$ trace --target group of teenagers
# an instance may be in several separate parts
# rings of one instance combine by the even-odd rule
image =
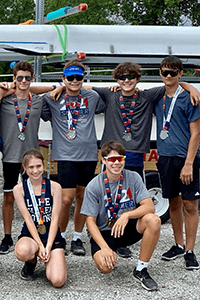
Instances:
[[[0,254],[7,254],[13,247],[11,232],[15,201],[24,220],[23,228],[15,246],[15,256],[24,263],[20,276],[26,280],[33,280],[37,259],[45,263],[47,277],[54,287],[62,287],[67,280],[66,253],[66,230],[70,215],[70,208],[75,198],[74,229],[70,251],[76,255],[86,255],[82,240],[82,232],[85,222],[91,245],[91,253],[96,267],[103,273],[108,274],[115,268],[117,261],[117,254],[127,258],[133,254],[128,247],[141,240],[139,257],[132,275],[148,290],[158,290],[158,284],[149,274],[147,270],[150,259],[156,247],[160,234],[161,220],[156,214],[153,202],[145,186],[143,163],[143,154],[149,152],[152,115],[156,113],[157,125],[157,146],[159,158],[157,165],[162,187],[163,197],[169,199],[171,223],[173,230],[175,243],[161,258],[169,261],[183,255],[187,270],[199,269],[199,265],[194,252],[194,248],[198,223],[199,173],[199,166],[197,153],[200,140],[200,93],[188,83],[179,82],[183,72],[182,60],[174,56],[168,56],[162,60],[159,71],[164,85],[142,91],[135,88],[141,77],[141,67],[134,62],[122,62],[111,73],[118,84],[117,90],[87,86],[82,87],[84,80],[84,65],[76,60],[68,61],[64,66],[62,79],[64,86],[30,86],[33,79],[33,67],[26,61],[19,62],[14,66],[12,87],[8,88],[8,83],[0,83],[1,115],[1,131],[3,160],[4,196],[2,207],[3,222],[5,235],[0,246]],[[44,121],[51,120],[53,133],[52,146],[52,159],[58,161],[58,183],[44,177],[44,158],[38,150],[38,130],[41,117]],[[102,172],[94,177],[98,156],[94,117],[98,113],[105,113],[105,125],[101,142],[101,150]],[[22,181],[18,184],[18,175],[22,172]],[[185,240],[183,234],[183,223],[185,223]]]

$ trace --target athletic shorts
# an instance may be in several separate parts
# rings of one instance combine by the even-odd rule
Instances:
[[[96,161],[77,162],[69,161],[58,161],[58,181],[62,187],[63,188],[76,188],[77,185],[85,187],[89,182],[93,179],[97,163]]]
[[[199,168],[198,157],[195,157],[195,159],[193,165],[193,180],[189,185],[183,184],[181,180],[180,179],[180,173],[184,165],[185,161],[186,158],[178,157],[172,157],[160,156],[158,162],[157,161],[157,166],[160,176],[161,183],[162,189],[162,193],[164,198],[168,198],[170,199],[176,197],[181,193],[183,201],[184,200],[192,200],[199,199]]]
[[[57,235],[53,243],[51,250],[63,248],[64,249],[66,245],[66,242],[64,238],[61,237],[63,236],[57,237]],[[33,239],[30,233],[23,233],[25,234],[21,234],[18,238],[18,240],[23,237],[28,237]],[[42,238],[41,236],[40,238],[44,246],[45,248],[47,243],[47,238]]]
[[[111,230],[109,230],[101,231],[101,234],[104,239],[108,245],[112,250],[116,252],[116,249],[119,247],[125,247],[134,244],[140,240],[141,240],[143,235],[138,232],[136,228],[136,226],[138,219],[130,219],[125,228],[124,233],[121,237],[117,238],[115,238],[112,236],[111,235]],[[95,242],[93,238],[90,239],[91,246],[91,250],[92,256],[98,251],[101,250],[97,243]]]
[[[4,189],[3,187],[4,192],[11,192],[16,184],[18,183],[18,179],[21,169],[21,163],[13,163],[3,162],[3,167],[4,185]]]

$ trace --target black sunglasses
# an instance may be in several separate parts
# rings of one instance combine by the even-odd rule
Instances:
[[[26,81],[31,81],[32,79],[32,77],[30,76],[19,76],[16,78],[18,82],[22,82],[23,80],[24,77]]]
[[[122,75],[117,78],[120,80],[125,81],[127,77],[129,81],[130,80],[137,78],[136,77],[135,75],[134,75]]]
[[[172,71],[173,70],[161,70],[161,72],[162,76],[167,77],[169,75],[172,77],[176,77],[178,75],[179,71],[179,70],[174,71],[176,70]]]
[[[82,81],[83,80],[83,76],[82,75],[78,75],[74,74],[76,75],[65,76],[66,79],[70,82],[71,82],[75,79],[78,81]]]

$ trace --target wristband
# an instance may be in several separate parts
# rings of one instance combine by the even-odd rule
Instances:
[[[56,85],[52,85],[54,91],[56,88],[58,87]]]

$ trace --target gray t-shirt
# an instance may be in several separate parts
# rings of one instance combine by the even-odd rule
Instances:
[[[101,173],[91,181],[90,181],[85,190],[83,203],[81,209],[81,214],[89,216],[93,216],[97,218],[96,223],[100,231],[111,230],[106,224],[108,217],[107,212],[107,197],[104,184],[103,177],[103,173]],[[135,172],[123,169],[123,183],[122,194],[121,199],[119,205],[119,210],[117,216],[118,217],[123,213],[127,211],[133,210],[140,201],[149,197],[150,197],[149,193],[146,188],[140,176]],[[110,187],[112,200],[114,200],[117,190],[119,182],[112,182],[114,183],[109,183]],[[132,194],[132,200],[130,196],[130,195]]]
[[[40,120],[40,117],[45,121],[49,120],[50,112],[47,106],[43,101],[42,97],[35,95],[32,96],[32,102],[28,122],[26,126],[25,133],[26,138],[25,141],[20,141],[18,137],[19,131],[17,119],[13,100],[15,95],[11,95],[3,98],[1,104],[1,134],[3,145],[3,161],[11,163],[21,163],[23,153],[32,148],[39,149],[38,138],[38,132]],[[27,108],[29,97],[25,99],[17,99],[22,122],[23,123]]]
[[[131,128],[132,140],[127,142],[123,139],[124,127],[121,112],[119,99],[121,95],[121,91],[113,92],[106,88],[99,88],[93,87],[93,90],[97,91],[106,105],[105,112],[105,125],[103,134],[101,142],[101,145],[112,140],[119,142],[125,147],[126,151],[130,151],[140,153],[148,153],[150,149],[150,138],[152,123],[152,116],[153,112],[154,104],[162,98],[165,92],[165,86],[164,86],[142,91],[137,93],[137,97],[135,99],[135,107],[131,124]],[[133,96],[125,97],[124,95],[123,99],[126,115],[128,117]]]
[[[97,140],[95,128],[94,117],[94,113],[101,113],[104,109],[105,105],[96,91],[81,89],[81,104],[77,122],[76,129],[77,135],[75,139],[69,140],[66,136],[66,134],[69,129],[71,123],[72,117],[75,107],[75,103],[79,96],[69,96],[67,100],[70,102],[70,112],[66,108],[65,104],[66,100],[64,91],[58,101],[54,101],[49,97],[49,93],[44,96],[47,103],[50,109],[52,117],[53,132],[52,149],[52,159],[62,161],[97,161]]]

